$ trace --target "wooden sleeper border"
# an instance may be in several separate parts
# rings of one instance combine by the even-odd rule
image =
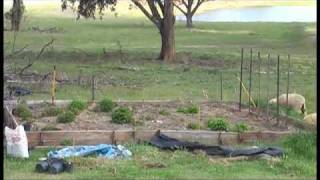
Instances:
[[[83,145],[110,144],[139,143],[151,141],[151,138],[158,132],[155,130],[139,130],[135,131],[131,130],[117,130],[113,131],[97,130],[92,131],[47,131],[27,132],[28,141],[29,147],[42,146],[59,146],[65,139],[72,140],[73,145]],[[162,130],[161,133],[174,138],[185,141],[196,141],[203,144],[212,145],[232,145],[244,143],[265,142],[271,142],[279,138],[289,135],[291,132],[287,131],[283,132],[268,131],[260,132],[246,132],[242,133],[224,132],[202,131],[182,131],[166,130]]]
[[[28,143],[29,147],[42,146],[60,146],[64,140],[72,140],[73,145],[92,145],[105,143],[106,144],[114,144],[135,143],[148,142],[155,134],[158,130],[92,130],[88,131],[82,130],[80,131],[34,131],[26,132],[28,139]],[[270,142],[293,133],[289,131],[273,131],[251,132],[238,133],[232,132],[223,132],[199,130],[194,131],[161,130],[162,133],[170,137],[185,141],[195,141],[203,144],[212,145],[232,145],[245,143],[264,142]],[[14,118],[10,112],[8,107],[6,105],[5,111],[7,112],[6,122],[11,128],[15,128],[15,124],[13,124]],[[57,100],[57,104],[63,105],[69,101]],[[36,104],[41,101],[29,101],[28,104]],[[149,101],[152,102],[171,102],[169,101]],[[14,102],[7,102],[8,105],[14,105]],[[125,102],[131,102],[129,101],[122,101]],[[138,101],[131,101],[134,102],[140,102]]]

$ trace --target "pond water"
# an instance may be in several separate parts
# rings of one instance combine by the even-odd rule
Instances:
[[[195,14],[192,21],[216,22],[275,22],[316,22],[316,7],[312,6],[271,6],[269,7],[254,7],[231,9],[224,9],[208,11],[200,14]],[[185,16],[177,16],[177,20],[185,20]]]

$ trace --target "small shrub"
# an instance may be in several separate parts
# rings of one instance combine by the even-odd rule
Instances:
[[[159,114],[165,116],[167,116],[171,114],[167,111],[163,109],[159,111]]]
[[[69,146],[73,145],[73,141],[70,139],[63,139],[60,144],[60,145],[65,146]]]
[[[30,109],[29,109],[27,105],[21,104],[17,105],[17,106],[15,110],[15,114],[16,112],[17,116],[21,117],[22,121],[24,121],[28,120],[32,117],[32,113]]]
[[[191,105],[187,107],[180,107],[177,109],[177,113],[178,112],[186,114],[194,114],[198,113],[198,109],[197,105],[193,105],[195,104]]]
[[[235,131],[238,132],[243,132],[248,131],[249,128],[248,128],[247,124],[246,124],[242,122],[238,123],[235,125]]]
[[[44,127],[40,130],[43,131],[53,131],[62,130],[58,128],[53,125],[48,125]]]
[[[63,113],[59,115],[58,114],[57,121],[59,123],[69,123],[74,121],[75,119],[75,114],[73,112],[69,111],[68,111],[64,113]]]
[[[68,110],[74,113],[75,114],[77,114],[86,108],[87,106],[85,102],[77,100],[75,100],[71,102],[68,106]]]
[[[222,117],[218,118],[215,118],[208,121],[208,128],[212,129],[210,130],[223,131],[228,131],[229,127],[229,126],[228,122],[223,118]]]
[[[108,112],[112,111],[112,110],[114,107],[114,103],[109,99],[102,99],[104,100],[100,101],[99,105],[100,107],[100,111],[104,112]]]
[[[188,129],[192,129],[195,130],[196,129],[200,129],[200,127],[198,123],[189,123],[187,126]]]
[[[119,109],[115,109],[112,113],[112,122],[120,124],[130,123],[133,119],[133,113],[128,109],[130,108],[122,107],[117,108]]]
[[[42,116],[49,116],[47,117],[57,116],[57,115],[62,113],[63,112],[61,108],[55,107],[50,107],[46,108],[42,114]]]

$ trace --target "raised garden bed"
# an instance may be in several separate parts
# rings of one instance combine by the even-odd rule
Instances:
[[[174,101],[149,101],[139,102],[135,101],[117,102],[115,109],[119,107],[126,107],[133,112],[133,122],[126,124],[117,124],[112,121],[112,112],[101,112],[98,103],[88,103],[88,107],[77,114],[74,121],[69,123],[57,123],[57,116],[51,115],[46,115],[46,111],[51,107],[59,108],[62,112],[67,111],[67,108],[71,101],[58,101],[54,107],[49,102],[42,102],[28,101],[27,104],[32,113],[32,128],[27,134],[30,147],[39,146],[59,146],[68,141],[70,145],[109,143],[120,143],[148,141],[158,130],[167,135],[181,140],[193,141],[197,141],[201,143],[214,145],[219,144],[226,145],[267,141],[273,141],[279,138],[302,129],[286,117],[280,116],[278,125],[275,125],[278,119],[271,115],[267,116],[266,112],[258,109],[253,109],[250,114],[245,106],[240,113],[237,103],[206,102],[190,103],[185,103]],[[212,119],[218,117],[222,117],[229,125],[228,131],[214,131],[208,128],[208,120]],[[238,132],[234,125],[240,122],[244,123],[248,129],[244,132]],[[197,124],[200,123],[200,129],[190,129],[189,123]],[[22,119],[15,117],[18,123]],[[16,106],[12,102],[11,107]]]
[[[92,104],[77,115],[74,122],[68,123],[57,123],[57,116],[52,116],[50,117],[43,114],[44,110],[50,107],[49,103],[30,104],[29,107],[31,109],[34,119],[32,127],[32,131],[40,131],[47,126],[50,126],[63,131],[74,130],[156,130],[160,129],[175,130],[188,130],[188,124],[192,123],[196,124],[200,123],[200,130],[210,130],[207,126],[208,120],[218,117],[222,117],[229,125],[229,131],[233,131],[236,132],[234,125],[241,122],[246,124],[248,128],[248,131],[296,131],[298,128],[285,117],[280,117],[279,125],[275,125],[277,121],[277,118],[270,115],[268,118],[266,113],[255,108],[252,113],[248,113],[248,109],[244,108],[239,112],[237,103],[203,102],[197,103],[200,107],[200,112],[192,114],[192,113],[177,112],[182,108],[190,107],[190,103],[183,103],[174,101],[168,102],[162,102],[116,102],[117,106],[128,107],[133,113],[134,120],[130,123],[126,124],[117,124],[112,122],[111,112],[107,113],[99,111],[98,105]],[[59,103],[59,107],[65,108],[68,103]]]

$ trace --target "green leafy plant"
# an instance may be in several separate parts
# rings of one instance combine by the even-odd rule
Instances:
[[[62,130],[58,128],[53,125],[48,125],[44,127],[40,130],[43,131],[55,131]]]
[[[198,123],[189,123],[187,126],[188,129],[192,129],[195,130],[196,129],[200,129],[200,127]]]
[[[238,132],[244,132],[249,130],[247,129],[249,129],[247,124],[243,122],[239,122],[241,123],[237,123],[235,126],[235,131]]]
[[[85,102],[77,100],[75,100],[73,101],[69,104],[67,109],[75,114],[78,114],[79,113],[87,107],[87,104]]]
[[[72,139],[63,139],[60,143],[60,145],[65,146],[69,146],[73,145],[73,143]]]
[[[65,112],[61,114],[58,115],[57,120],[58,123],[69,123],[74,121],[75,119],[75,114],[73,112],[69,111]]]
[[[16,108],[15,107],[15,112],[17,115],[17,116],[21,117],[22,121],[26,121],[30,119],[32,117],[32,113],[30,109],[29,109],[27,105],[22,104],[18,104]]]
[[[46,116],[50,117],[53,116],[57,116],[57,115],[62,113],[63,112],[61,108],[55,107],[49,107],[47,108],[46,108],[42,114],[42,116]]]
[[[116,109],[112,112],[112,122],[120,124],[123,124],[132,122],[133,118],[133,113],[128,109],[130,108],[124,107],[120,107]]]
[[[197,105],[193,104],[192,105],[185,107],[180,107],[177,109],[177,113],[178,112],[186,114],[194,114],[198,113],[198,109]]]
[[[109,112],[113,110],[111,109],[113,109],[115,105],[112,101],[113,100],[108,99],[105,99],[101,100],[99,104],[100,108],[100,111],[105,112]]]
[[[218,118],[214,118],[208,121],[208,128],[212,129],[210,130],[223,131],[228,131],[229,127],[229,125],[227,121],[226,122],[225,118],[221,117],[216,117]]]

